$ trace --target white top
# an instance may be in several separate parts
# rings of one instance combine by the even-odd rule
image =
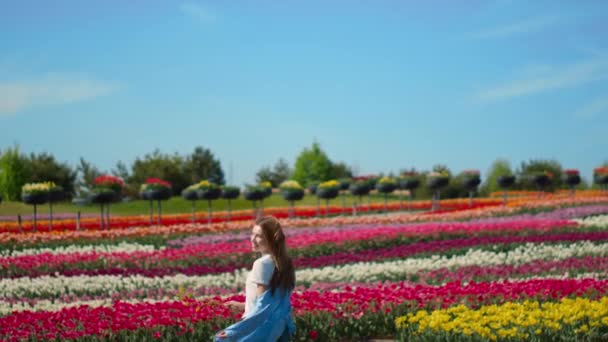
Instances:
[[[245,316],[254,309],[257,296],[257,288],[258,284],[268,286],[272,277],[273,273],[275,269],[275,265],[271,255],[269,254],[265,254],[253,262],[252,270],[248,274],[246,281],[246,298],[244,316]]]

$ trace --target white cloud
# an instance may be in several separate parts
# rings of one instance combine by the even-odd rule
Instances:
[[[603,112],[608,112],[608,94],[606,94],[588,103],[576,110],[574,114],[575,118],[586,119],[590,119]]]
[[[528,77],[513,81],[484,90],[475,95],[476,102],[488,102],[507,99],[534,94],[557,89],[573,87],[608,78],[608,58],[600,58],[560,67],[546,67],[541,72],[537,72],[535,77]]]
[[[109,94],[118,89],[117,85],[111,83],[93,80],[72,75],[58,74],[52,73],[33,79],[8,82],[0,82],[0,116],[8,116],[13,115],[20,111],[33,107],[41,106],[65,104],[82,101]]]
[[[199,4],[191,2],[188,2],[180,4],[179,8],[182,12],[199,20],[205,23],[213,23],[216,19],[216,15],[209,9],[204,7]]]
[[[470,36],[473,39],[484,39],[508,37],[509,36],[539,31],[554,24],[557,20],[557,17],[540,17],[534,18],[504,26],[485,29]]]

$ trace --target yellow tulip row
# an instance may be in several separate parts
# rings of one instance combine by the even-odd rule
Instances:
[[[489,340],[508,339],[528,339],[535,335],[548,335],[557,334],[565,330],[570,330],[575,334],[591,334],[595,331],[604,330],[608,327],[608,296],[595,300],[580,298],[564,298],[558,302],[550,302],[540,303],[536,301],[510,302],[500,305],[486,305],[474,310],[462,304],[445,309],[431,311],[421,310],[396,319],[397,330],[415,335],[445,333],[455,336],[481,337]]]

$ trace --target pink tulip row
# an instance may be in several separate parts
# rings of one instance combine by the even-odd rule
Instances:
[[[503,233],[516,227],[509,227],[507,222],[527,222],[540,220],[543,221],[562,221],[589,216],[608,213],[608,205],[591,205],[587,206],[560,208],[554,210],[533,214],[529,213],[510,216],[483,218],[476,219],[467,223],[461,222],[437,222],[415,223],[400,225],[393,223],[387,223],[385,227],[396,228],[401,228],[410,227],[409,231],[416,232],[420,234],[429,234],[433,232],[425,230],[430,226],[440,230],[438,234],[443,234],[442,230],[446,227],[453,226],[454,230],[448,233],[471,233],[464,227],[458,227],[464,224],[469,225],[473,222],[494,225],[493,231]],[[250,231],[242,231],[240,232],[230,232],[190,236],[183,238],[168,241],[166,246],[173,247],[182,247],[205,244],[216,244],[221,242],[242,241],[247,241],[250,235]],[[377,223],[369,225],[329,226],[315,227],[309,227],[294,229],[289,228],[284,230],[289,242],[294,237],[298,235],[315,235],[323,233],[338,233],[350,235],[356,231],[378,228],[380,224]],[[526,229],[534,229],[532,226]]]
[[[498,222],[448,222],[428,223],[399,226],[378,226],[365,229],[350,229],[346,227],[334,230],[317,232],[309,234],[300,234],[289,237],[288,242],[290,248],[304,248],[312,245],[329,244],[339,245],[351,242],[363,241],[373,239],[393,239],[400,236],[407,237],[419,237],[462,234],[471,235],[483,234],[488,235],[511,233],[516,233],[522,231],[534,231],[547,232],[552,230],[578,226],[576,222],[567,220],[539,220],[529,219],[525,220]],[[191,247],[199,253],[203,252],[207,256],[234,253],[250,252],[250,245],[247,238],[243,241],[233,241],[217,243],[201,243]]]
[[[295,258],[294,263],[298,268],[312,268],[332,265],[362,262],[379,261],[398,258],[404,258],[422,254],[435,253],[443,253],[453,250],[491,245],[501,245],[531,243],[550,243],[584,241],[603,241],[608,240],[608,230],[598,232],[576,232],[513,236],[486,236],[480,237],[425,241],[385,248],[358,250],[354,253],[349,250],[340,251],[326,255],[308,257],[304,256]],[[203,264],[181,265],[177,263],[154,264],[145,260],[138,261],[130,259],[126,262],[119,258],[107,257],[104,267],[91,269],[85,265],[83,259],[76,259],[72,257],[65,259],[59,256],[48,256],[47,260],[33,258],[34,262],[28,263],[23,260],[31,261],[24,257],[19,257],[19,263],[12,264],[12,269],[20,268],[18,276],[26,275],[33,277],[59,272],[64,275],[70,276],[81,275],[120,275],[127,276],[139,274],[152,277],[169,275],[179,273],[187,275],[199,275],[229,272],[249,266],[242,261],[234,260],[221,265],[215,264]],[[2,266],[9,269],[9,263]],[[199,258],[195,254],[191,258]]]
[[[355,287],[346,287],[339,292],[326,291],[322,292],[314,291],[297,292],[292,295],[292,302],[296,316],[306,313],[327,312],[332,314],[337,318],[360,318],[367,312],[389,311],[396,305],[414,305],[413,309],[428,307],[445,307],[465,301],[472,306],[530,298],[537,300],[554,300],[565,297],[586,295],[597,296],[605,295],[608,290],[608,280],[582,279],[584,280],[532,280],[520,282],[506,282],[472,283],[464,286],[459,283],[449,283],[439,287],[422,285],[412,286],[406,283],[362,284]],[[26,311],[14,313],[0,318],[0,336],[8,340],[28,339],[34,337],[38,339],[64,339],[88,336],[109,336],[109,334],[127,330],[148,329],[156,331],[168,326],[176,327],[185,333],[193,329],[192,324],[199,322],[211,322],[211,329],[220,329],[212,324],[219,319],[235,319],[234,313],[220,303],[223,301],[232,300],[244,301],[244,295],[236,295],[223,299],[217,298],[200,301],[189,300],[130,304],[116,301],[111,307],[96,307],[80,306],[67,308],[52,312],[36,312]]]
[[[394,239],[400,236],[409,237],[437,236],[445,234],[488,235],[512,233],[523,231],[547,232],[552,230],[576,226],[575,222],[564,220],[522,220],[518,221],[469,223],[465,222],[441,223],[429,223],[407,226],[383,227],[375,227],[353,230],[346,234],[339,230],[324,231],[305,235],[290,236],[289,243],[290,248],[301,249],[315,245],[326,244],[339,245],[361,241]],[[73,253],[58,254],[44,253],[33,255],[0,258],[0,269],[11,267],[26,269],[33,269],[43,267],[52,268],[64,264],[103,262],[107,267],[119,265],[130,264],[140,268],[148,268],[152,265],[169,261],[176,261],[195,258],[207,258],[230,254],[245,254],[251,251],[250,242],[246,241],[231,241],[215,243],[202,243],[177,249],[171,248],[149,252],[113,252],[109,253],[101,252]]]

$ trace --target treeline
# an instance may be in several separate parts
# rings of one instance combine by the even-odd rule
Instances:
[[[171,182],[173,192],[178,194],[190,184],[203,180],[208,180],[221,185],[225,183],[224,174],[219,161],[210,150],[197,146],[192,153],[187,155],[171,154],[165,154],[157,150],[135,160],[132,165],[128,166],[122,161],[117,162],[116,167],[108,172],[103,172],[91,163],[81,158],[78,165],[73,167],[64,162],[57,161],[53,155],[48,153],[34,154],[27,155],[20,152],[19,147],[15,146],[2,151],[0,158],[0,193],[5,200],[19,200],[22,186],[27,183],[51,181],[62,187],[68,197],[84,197],[90,188],[95,178],[103,174],[112,174],[123,179],[125,186],[123,193],[127,196],[136,197],[140,186],[148,178],[155,177]]]
[[[356,175],[351,167],[342,162],[332,162],[317,143],[313,143],[310,148],[306,148],[297,156],[293,170],[285,160],[281,159],[272,167],[267,166],[258,171],[255,179],[259,183],[267,181],[276,187],[285,180],[292,179],[306,187],[312,184],[334,179],[351,178]],[[558,189],[568,189],[564,176],[567,170],[563,168],[560,162],[556,160],[535,159],[522,162],[519,166],[514,168],[507,160],[499,159],[494,162],[486,174],[480,172],[483,181],[475,195],[486,196],[493,192],[501,190],[497,183],[497,177],[509,175],[517,177],[514,183],[509,190],[539,190],[536,184],[533,180],[533,176],[542,173],[550,176],[550,183],[541,190],[552,192]],[[466,176],[465,171],[456,174],[445,165],[437,163],[431,170],[403,169],[398,172],[381,173],[377,175],[369,175],[365,176],[372,184],[384,176],[396,178],[406,175],[413,175],[420,180],[420,184],[426,184],[427,176],[430,171],[449,176],[450,182],[441,192],[442,198],[458,198],[468,196],[469,191],[464,184]],[[575,187],[579,189],[597,188],[593,181],[582,178],[580,183]],[[420,186],[416,191],[416,196],[426,198],[432,195],[426,186]],[[608,161],[599,166],[608,167]]]
[[[18,145],[0,151],[0,194],[6,200],[19,200],[22,186],[27,183],[51,181],[60,186],[65,190],[68,197],[83,197],[96,177],[102,174],[112,174],[123,179],[126,186],[123,192],[126,196],[137,197],[140,185],[148,178],[153,177],[162,179],[171,183],[174,194],[178,194],[188,186],[202,180],[207,180],[220,185],[225,185],[224,172],[219,161],[210,150],[200,146],[196,147],[192,153],[186,155],[161,153],[158,149],[136,160],[129,166],[121,161],[117,162],[114,169],[107,171],[99,170],[96,166],[82,158],[75,167],[59,161],[50,153],[28,154],[20,153]],[[257,183],[269,182],[276,188],[284,181],[290,179],[298,181],[303,186],[334,179],[351,178],[358,175],[346,163],[332,161],[316,141],[310,147],[304,148],[298,155],[292,168],[285,159],[280,159],[272,166],[265,166],[258,170],[255,177]],[[496,181],[499,176],[508,175],[516,176],[516,182],[510,189],[517,190],[537,190],[535,184],[530,181],[530,175],[541,173],[551,174],[551,183],[543,190],[548,191],[566,188],[563,177],[565,171],[557,160],[532,160],[524,162],[514,169],[507,160],[496,160],[486,174],[480,172],[483,181],[477,194],[486,195],[499,189]],[[438,164],[430,170],[403,169],[396,173],[379,174],[372,177],[378,179],[383,176],[398,177],[404,174],[415,174],[420,178],[421,184],[425,184],[426,176],[429,171],[437,172],[448,175],[450,179],[449,185],[442,190],[442,198],[454,198],[468,196],[468,191],[463,184],[465,173],[454,174],[446,165]],[[592,180],[583,180],[576,188],[583,189],[594,186]],[[422,185],[416,194],[421,197],[429,196],[427,188]],[[608,166],[607,161],[602,166]]]

